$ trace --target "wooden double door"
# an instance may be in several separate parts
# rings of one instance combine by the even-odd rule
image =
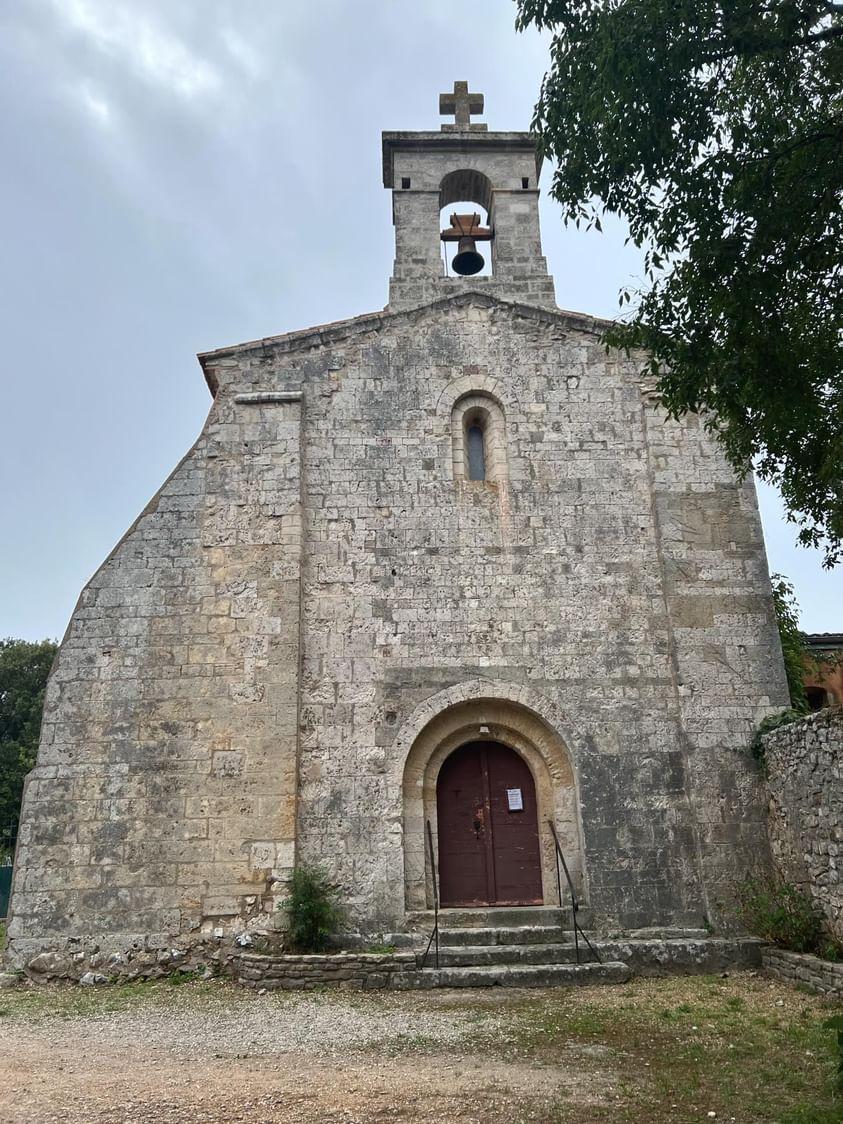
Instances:
[[[536,793],[533,778],[524,760],[510,748],[494,741],[476,741],[455,750],[442,765],[437,784],[437,808],[440,893],[442,906],[509,905],[531,905],[543,902]]]

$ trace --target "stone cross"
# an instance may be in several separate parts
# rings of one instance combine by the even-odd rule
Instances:
[[[484,94],[469,93],[467,81],[455,81],[453,93],[442,93],[439,97],[439,115],[454,115],[456,123],[448,123],[441,126],[442,131],[486,131],[487,125],[478,123],[472,123],[470,119],[471,115],[482,113],[484,109]]]

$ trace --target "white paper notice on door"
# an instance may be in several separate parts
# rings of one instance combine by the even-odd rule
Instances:
[[[523,803],[522,790],[519,788],[506,789],[509,811],[519,811],[523,810]]]

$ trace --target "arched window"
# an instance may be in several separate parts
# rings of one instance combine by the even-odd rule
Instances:
[[[486,462],[484,429],[478,417],[469,420],[466,429],[466,434],[468,465],[468,475],[470,480],[482,481],[486,479]]]
[[[452,430],[454,477],[455,481],[467,481],[496,485],[502,483],[507,476],[506,435],[504,414],[501,404],[489,394],[479,391],[465,394],[458,399],[452,410]]]

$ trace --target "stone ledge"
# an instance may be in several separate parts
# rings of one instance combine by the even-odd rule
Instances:
[[[234,403],[239,404],[256,405],[293,403],[300,402],[302,398],[302,391],[285,391],[267,392],[250,392],[238,393],[234,395]]]
[[[843,963],[827,961],[812,955],[792,952],[768,946],[763,949],[762,964],[766,974],[780,980],[803,986],[815,993],[831,998],[843,1000]]]

